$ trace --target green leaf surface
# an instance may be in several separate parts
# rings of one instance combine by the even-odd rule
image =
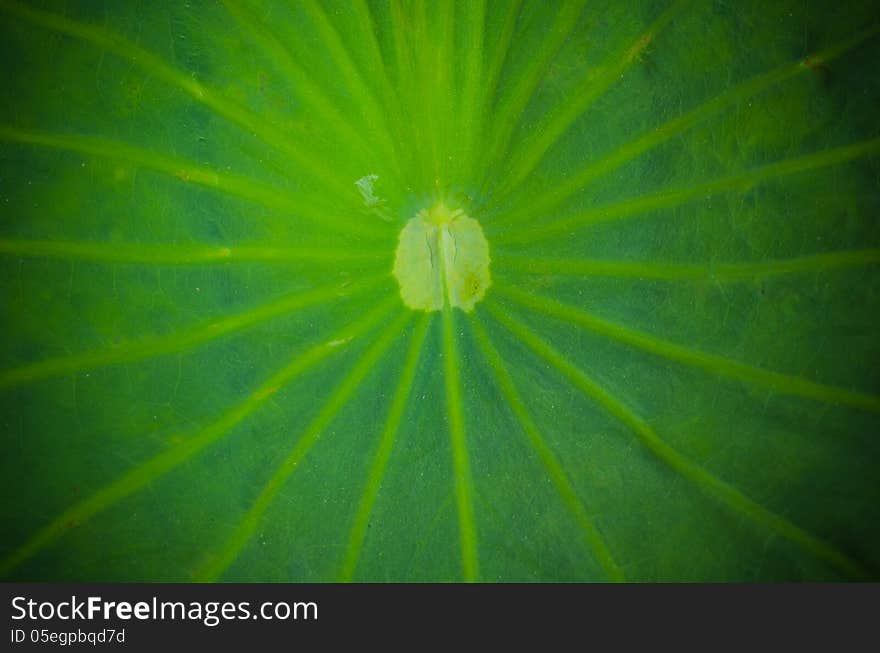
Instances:
[[[880,5],[857,1],[419,1],[0,2],[0,329],[0,423],[3,437],[0,578],[33,581],[711,581],[866,580],[880,577],[880,220]],[[402,275],[429,270],[437,311],[408,309],[392,270],[403,226],[422,212],[443,217]],[[466,247],[455,241],[458,215],[477,221],[489,244],[490,264],[471,288]],[[471,311],[452,307],[452,292],[479,295]]]

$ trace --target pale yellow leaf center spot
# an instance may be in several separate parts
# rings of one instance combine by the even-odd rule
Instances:
[[[430,311],[441,310],[446,304],[469,312],[484,296],[491,283],[489,247],[479,222],[469,217],[461,210],[451,210],[441,203],[431,208],[421,211],[405,225],[400,234],[393,271],[399,284],[402,301],[411,309]]]

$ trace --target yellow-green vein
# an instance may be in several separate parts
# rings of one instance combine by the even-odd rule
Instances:
[[[389,253],[380,251],[350,251],[339,248],[313,247],[277,247],[261,245],[221,246],[124,243],[118,242],[29,240],[0,238],[0,254],[17,257],[61,259],[66,261],[81,260],[101,263],[157,265],[191,265],[233,262],[272,262],[292,264],[302,262],[325,265],[337,265],[341,263],[352,262],[362,265],[372,263],[386,263]]]
[[[526,327],[515,320],[495,303],[490,302],[489,307],[493,317],[540,357],[570,381],[576,387],[606,410],[612,416],[630,429],[648,450],[664,463],[708,494],[714,496],[738,513],[767,528],[782,537],[791,541],[848,576],[861,579],[869,576],[868,571],[859,563],[818,537],[808,532],[748,497],[728,483],[717,478],[665,442],[648,424],[621,401]]]
[[[362,356],[329,397],[327,401],[303,432],[292,450],[277,468],[248,511],[222,546],[195,575],[197,581],[213,581],[221,577],[249,542],[259,526],[261,519],[289,478],[339,412],[346,404],[365,378],[376,365],[412,317],[412,311],[403,311],[381,334]]]
[[[322,121],[329,127],[328,133],[340,135],[339,143],[355,151],[364,165],[378,163],[371,155],[370,147],[359,131],[352,126],[351,121],[342,114],[320,85],[316,83],[303,67],[296,62],[287,47],[264,22],[237,0],[223,0],[227,10],[269,56],[284,74],[303,102],[322,117]]]
[[[440,147],[438,130],[439,122],[438,102],[440,89],[437,84],[437,43],[432,39],[433,29],[429,25],[427,0],[414,0],[411,6],[410,48],[416,76],[411,87],[415,93],[413,100],[415,106],[413,113],[418,126],[417,131],[418,140],[427,141],[427,160],[424,164],[428,171],[428,188],[435,192],[440,181]]]
[[[373,458],[361,498],[353,520],[347,543],[339,576],[340,582],[351,582],[359,560],[371,514],[380,490],[386,468],[392,452],[416,373],[421,352],[428,329],[432,321],[432,314],[426,313],[421,318],[411,339],[400,377],[376,451]]]
[[[567,234],[587,225],[624,219],[678,206],[697,199],[705,200],[711,196],[727,192],[746,192],[755,185],[777,178],[844,163],[860,157],[875,155],[880,149],[880,137],[779,161],[685,188],[668,190],[609,205],[590,208],[568,217],[531,227],[506,229],[503,225],[498,225],[499,232],[492,242],[509,244],[526,242],[530,243]],[[489,223],[486,228],[492,230],[494,223]]]
[[[0,371],[0,390],[55,377],[68,375],[104,366],[131,362],[187,349],[255,325],[281,315],[361,292],[388,276],[384,275],[363,280],[347,287],[337,283],[309,291],[291,294],[273,302],[245,310],[237,314],[213,319],[204,323],[164,336],[145,337],[129,342],[124,342],[101,349],[41,360],[18,367]]]
[[[500,98],[493,112],[494,129],[486,146],[486,155],[483,160],[486,171],[495,171],[497,162],[505,155],[514,131],[519,122],[519,118],[538,86],[548,65],[567,39],[577,24],[577,19],[585,3],[584,0],[573,0],[562,3],[548,31],[548,36],[534,53],[519,75],[511,83],[511,91]],[[484,185],[489,183],[491,177],[487,176]]]
[[[808,272],[821,272],[880,264],[880,249],[863,249],[859,250],[844,250],[794,258],[738,263],[720,263],[692,264],[685,263],[562,258],[525,256],[493,250],[493,267],[520,273],[559,276],[607,277],[670,280],[685,280],[739,282],[784,275]]]
[[[378,135],[377,145],[382,152],[373,156],[371,160],[377,165],[384,165],[385,160],[389,161],[388,171],[399,180],[401,175],[398,152],[385,115],[374,94],[367,85],[354,63],[348,50],[335,27],[331,23],[322,7],[313,0],[303,1],[303,7],[319,32],[322,42],[327,49],[331,57],[341,72],[347,88],[359,105],[367,129],[372,131],[378,128]]]
[[[465,581],[470,582],[478,580],[479,574],[477,536],[474,519],[473,506],[473,485],[466,439],[460,381],[460,375],[453,310],[447,299],[443,311],[443,348],[447,413],[453,460],[454,482],[458,517],[463,576]]]
[[[470,12],[463,22],[466,29],[464,56],[464,67],[461,84],[461,96],[460,105],[456,113],[460,121],[460,132],[463,138],[457,153],[456,167],[460,176],[454,181],[458,184],[465,184],[473,178],[474,168],[483,116],[479,101],[480,88],[483,82],[483,63],[486,11],[486,0],[474,0],[468,4]]]
[[[175,468],[224,436],[284,386],[332,354],[345,350],[349,343],[374,327],[384,317],[398,300],[392,298],[381,303],[339,332],[296,357],[274,374],[241,403],[231,408],[214,422],[179,444],[173,446],[134,468],[65,511],[50,523],[33,534],[22,545],[0,560],[0,577],[5,577],[20,564],[42,550],[69,530],[119,502]]]
[[[409,132],[404,123],[403,115],[400,104],[401,100],[398,90],[391,84],[378,40],[376,23],[370,9],[365,0],[356,0],[351,4],[358,17],[358,21],[369,59],[366,64],[367,69],[374,72],[378,77],[380,89],[380,96],[384,103],[384,110],[388,118],[386,126],[392,139],[396,144],[406,142],[406,136]],[[405,169],[410,165],[412,153],[407,147],[407,152],[402,152],[401,148],[397,148],[397,154],[401,167]],[[401,179],[405,186],[411,180]]]
[[[880,397],[814,382],[801,377],[774,372],[671,342],[604,320],[585,311],[548,299],[529,294],[504,283],[495,285],[496,292],[515,301],[522,306],[665,358],[703,369],[711,373],[732,378],[766,388],[778,394],[796,396],[827,403],[841,405],[873,412],[880,413]]]
[[[194,183],[230,196],[250,201],[274,210],[288,212],[344,233],[356,232],[376,236],[388,236],[388,228],[380,221],[353,220],[340,217],[283,189],[271,186],[247,177],[222,172],[175,157],[168,156],[125,143],[98,137],[55,133],[26,129],[0,124],[0,140],[10,141],[112,159],[148,169],[173,177],[185,183]]]
[[[520,11],[522,0],[511,0],[501,21],[501,29],[486,67],[485,81],[483,87],[483,92],[479,100],[477,112],[479,116],[477,126],[479,139],[475,144],[479,151],[485,150],[486,145],[484,137],[485,121],[482,120],[482,116],[489,113],[496,98],[499,83],[504,64],[510,51],[516,26]],[[474,161],[473,166],[478,162]]]
[[[599,75],[587,77],[558,108],[533,129],[535,137],[528,141],[525,147],[514,154],[498,191],[493,193],[493,200],[500,200],[520,184],[540,162],[546,153],[581,115],[616,82],[623,77],[628,68],[637,60],[662,29],[688,4],[691,0],[674,0],[670,6],[632,43],[601,66]]]
[[[493,344],[490,337],[476,316],[471,321],[478,344],[495,376],[498,385],[508,404],[516,417],[532,448],[558,492],[565,506],[583,531],[588,545],[591,549],[595,558],[610,579],[617,582],[625,580],[622,571],[615,561],[604,539],[580,499],[563,467],[545,441],[517,390],[513,380],[501,356]]]
[[[259,137],[265,144],[282,152],[305,171],[351,204],[358,205],[354,191],[345,184],[338,182],[332,170],[322,163],[320,158],[302,148],[302,144],[293,145],[287,135],[276,130],[263,119],[246,108],[224,97],[200,82],[190,73],[176,68],[155,54],[144,49],[122,36],[103,27],[71,19],[60,15],[31,8],[11,0],[0,0],[0,8],[33,24],[88,42],[129,61],[171,86],[178,88],[222,117],[234,123],[246,131]]]
[[[851,37],[807,57],[758,75],[731,87],[720,94],[678,117],[621,146],[598,161],[587,163],[582,169],[574,171],[558,184],[531,198],[520,207],[497,217],[509,225],[527,218],[546,214],[582,190],[594,180],[613,171],[638,156],[684,132],[698,123],[719,113],[726,108],[766,90],[773,86],[811,69],[828,63],[876,35],[880,30],[880,25],[873,25]]]
[[[414,180],[410,180],[414,186],[425,189],[431,186],[432,178],[430,167],[430,149],[426,141],[430,141],[430,133],[424,131],[426,121],[424,115],[426,108],[424,98],[417,97],[416,82],[417,59],[415,49],[411,44],[411,39],[416,36],[411,28],[412,21],[400,0],[392,0],[390,7],[391,32],[394,44],[398,87],[406,126],[408,130],[406,134],[412,154]]]
[[[457,136],[453,130],[454,126],[448,116],[458,113],[453,98],[453,90],[455,86],[455,2],[451,1],[439,2],[435,7],[437,14],[432,22],[432,30],[436,38],[435,53],[435,59],[433,63],[434,79],[433,85],[435,90],[434,115],[432,120],[438,154],[438,179],[442,181],[443,191],[450,185],[459,162],[451,160],[453,151],[451,143]]]

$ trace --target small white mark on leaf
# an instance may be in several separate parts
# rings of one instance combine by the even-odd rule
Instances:
[[[369,207],[374,207],[381,204],[385,201],[375,195],[373,186],[374,182],[378,180],[378,175],[374,174],[368,174],[356,181],[355,184],[363,197],[365,204]]]
[[[358,189],[364,201],[364,203],[371,213],[386,221],[393,221],[393,217],[389,213],[385,207],[386,199],[375,195],[374,184],[380,178],[375,174],[368,174],[354,182]]]

